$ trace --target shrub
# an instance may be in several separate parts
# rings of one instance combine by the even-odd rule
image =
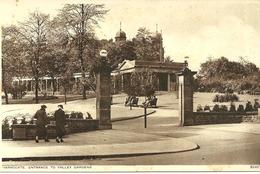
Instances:
[[[210,111],[210,106],[206,105],[204,107],[204,111]]]
[[[81,112],[71,112],[70,117],[68,118],[75,119],[83,119],[83,113]]]
[[[217,104],[215,104],[212,110],[214,112],[219,112],[220,110],[219,105]]]
[[[218,94],[216,94],[213,99],[213,102],[218,102],[220,99],[220,95]]]
[[[232,112],[236,112],[236,108],[234,103],[232,103],[231,102],[229,111]]]
[[[77,114],[75,112],[71,112],[70,117],[72,119],[76,119],[77,118]]]
[[[197,112],[202,112],[203,110],[202,106],[199,104],[197,107]]]
[[[12,130],[8,122],[8,119],[4,119],[2,122],[2,139],[8,139],[12,138]]]
[[[254,108],[255,111],[258,111],[258,108],[260,108],[260,105],[257,99],[255,99]]]
[[[228,102],[232,101],[230,102],[239,101],[239,97],[235,94],[227,93],[222,95],[217,94],[214,96],[213,101],[214,102]]]
[[[90,113],[87,112],[87,116],[86,119],[93,119]]]
[[[139,72],[132,73],[129,79],[131,79],[130,83],[126,86],[124,86],[124,90],[128,95],[129,96],[150,96],[154,95],[154,94],[156,90],[158,77],[156,77],[156,75],[149,70],[147,69],[146,71],[141,73]]]
[[[228,112],[228,109],[226,105],[221,105],[219,109],[221,113],[222,112]]]
[[[50,96],[44,95],[42,96],[38,96],[38,99],[41,100],[49,100],[58,99],[58,97],[56,96]],[[33,100],[35,100],[35,97],[33,97]]]
[[[244,106],[240,104],[238,107],[237,112],[245,112],[244,107]]]
[[[82,112],[78,112],[77,117],[77,119],[83,119],[83,113]]]
[[[65,114],[66,119],[70,118],[70,114],[66,113]]]
[[[246,112],[250,112],[254,111],[253,107],[251,103],[252,102],[247,102],[245,109]]]
[[[20,99],[24,96],[26,95],[26,88],[25,84],[21,85],[15,85],[10,88],[10,92],[11,94],[13,99]]]

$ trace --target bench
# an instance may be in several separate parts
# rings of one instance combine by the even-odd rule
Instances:
[[[134,96],[129,96],[131,97],[127,97],[125,102],[125,106],[131,106],[129,105],[133,106],[138,107],[138,104],[139,98]]]

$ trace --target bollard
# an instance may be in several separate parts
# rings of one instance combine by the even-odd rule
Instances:
[[[144,128],[147,128],[147,108],[148,107],[144,106]]]
[[[260,109],[259,107],[257,113],[258,111],[257,120],[258,121],[259,121],[260,115]]]

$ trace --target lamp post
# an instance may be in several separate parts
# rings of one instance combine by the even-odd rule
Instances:
[[[184,64],[184,69],[187,68],[188,68],[188,61],[189,57],[187,56],[185,56],[184,59],[185,59]]]
[[[107,60],[107,51],[105,50],[101,50],[100,53],[100,64],[97,69],[96,74],[96,95],[97,93],[96,102],[96,116],[98,121],[99,119],[99,129],[112,129],[111,118],[111,99],[110,95],[111,95],[110,91],[111,81],[111,75],[110,67]]]

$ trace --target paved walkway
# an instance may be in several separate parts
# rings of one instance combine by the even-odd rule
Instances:
[[[193,150],[197,148],[197,144],[178,138],[171,138],[163,136],[131,131],[131,129],[119,129],[116,128],[109,130],[88,132],[68,135],[65,140],[65,143],[57,144],[53,139],[49,144],[42,141],[38,144],[33,141],[3,141],[0,146],[1,148],[1,155],[5,161],[11,159],[16,160],[22,160],[31,159],[35,160],[52,159],[72,159],[102,157],[134,156],[139,155],[179,152]],[[112,120],[117,121],[140,117],[143,115],[143,108],[139,108],[133,107],[131,111],[130,108],[124,106],[125,95],[116,95],[113,97],[112,114]],[[75,111],[79,110],[83,112],[90,112],[95,119],[95,98],[92,99],[72,101],[65,105],[65,109],[73,108]],[[148,108],[147,112],[150,113],[149,117],[177,116],[178,115],[177,111],[172,108],[167,108],[167,101],[163,100],[159,100],[158,104],[164,103],[165,108]],[[3,113],[7,115],[26,111],[32,114],[41,105],[5,105]],[[56,104],[47,104],[48,111],[52,111],[56,109]],[[122,121],[118,125],[124,125]],[[160,97],[165,98],[162,94]]]
[[[193,150],[198,148],[197,144],[178,138],[169,138],[161,136],[141,133],[137,133],[118,130],[105,130],[101,131],[97,131],[82,133],[68,135],[64,143],[57,143],[52,138],[51,142],[47,143],[40,141],[40,143],[36,143],[33,141],[3,141],[0,146],[1,150],[1,156],[3,161],[10,160],[41,160],[64,159],[74,159],[95,158],[116,157],[135,156],[152,154],[173,153]]]

